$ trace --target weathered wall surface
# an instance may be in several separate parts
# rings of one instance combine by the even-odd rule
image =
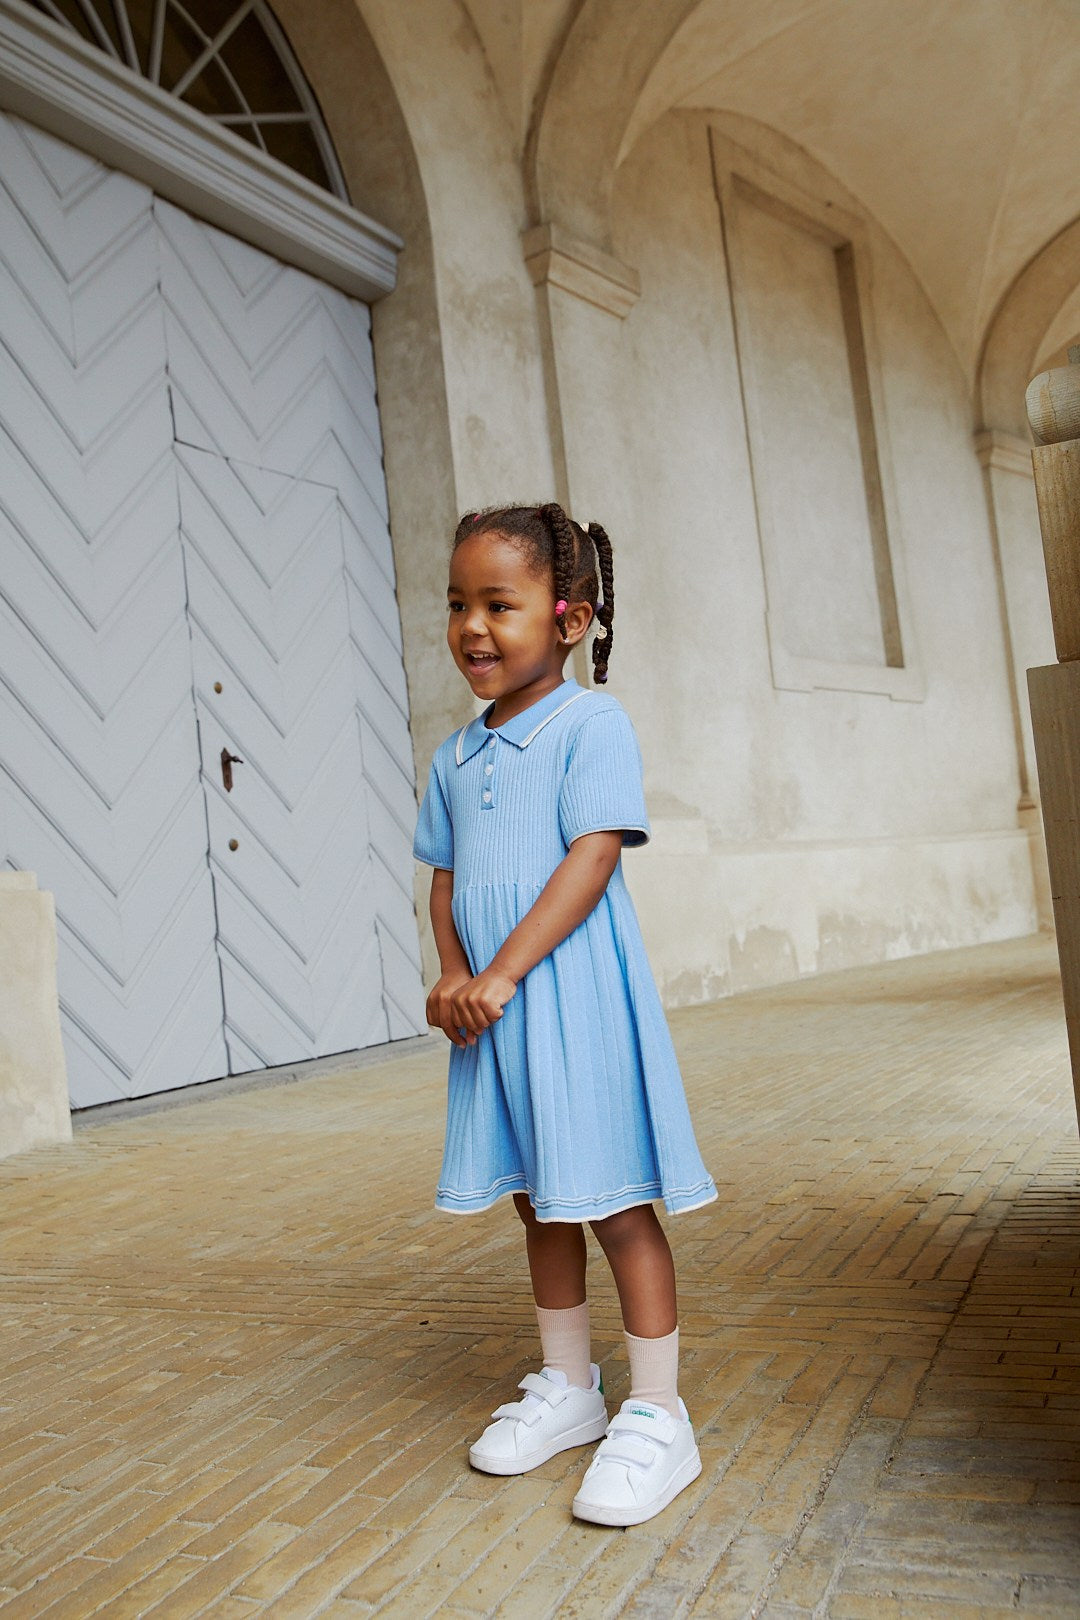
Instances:
[[[658,831],[654,847],[627,863],[670,1001],[696,999],[772,978],[1024,931],[1035,925],[1024,836],[1015,830],[1018,783],[994,566],[963,378],[934,314],[893,245],[868,220],[874,321],[880,348],[887,422],[900,526],[890,537],[911,596],[909,659],[922,671],[923,700],[901,703],[877,692],[776,690],[771,677],[761,553],[722,238],[704,117],[669,115],[625,164],[618,185],[618,252],[642,271],[643,296],[626,321],[620,359],[625,415],[594,448],[609,465],[617,455],[631,483],[621,498],[620,645],[612,680],[640,728]],[[854,201],[787,144],[745,125],[733,129],[753,155],[824,200]],[[813,401],[808,396],[805,433],[814,442]],[[799,387],[799,354],[791,354],[792,388]]]
[[[37,891],[34,873],[0,872],[0,1156],[71,1137],[66,1070],[59,1023],[56,971],[56,926],[52,894]]]
[[[421,787],[433,745],[473,708],[440,646],[448,496],[457,511],[513,496],[544,496],[565,476],[576,517],[604,521],[616,543],[618,619],[610,689],[628,705],[642,738],[655,845],[626,863],[668,1001],[694,1000],[793,974],[1024,932],[1037,923],[1027,836],[1016,824],[1021,785],[1007,648],[986,498],[972,436],[970,384],[934,310],[897,247],[858,200],[784,136],[734,115],[671,111],[645,133],[616,174],[610,248],[642,277],[642,296],[625,319],[561,288],[548,288],[545,319],[522,262],[520,234],[530,222],[518,135],[478,34],[435,0],[425,0],[422,30],[380,0],[360,5],[408,128],[429,230],[432,277],[409,317],[437,329],[446,400],[447,486],[427,530],[421,520],[428,439],[409,442],[407,348],[393,326],[393,294],[375,322],[392,509],[411,510],[407,539],[398,531],[400,589]],[[888,538],[903,618],[903,664],[914,685],[900,698],[883,689],[795,689],[776,678],[778,632],[769,637],[760,498],[748,445],[746,391],[710,148],[710,126],[730,156],[735,141],[758,176],[772,174],[819,210],[833,207],[858,219],[864,279],[862,313],[878,366],[873,422],[889,478]],[[812,466],[820,442],[809,392],[798,459]],[[792,390],[798,398],[801,355],[791,353]],[[781,502],[774,525],[799,515]],[[816,555],[798,563],[812,581]]]

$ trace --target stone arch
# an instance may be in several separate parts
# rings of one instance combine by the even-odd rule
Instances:
[[[677,0],[660,8],[648,0],[583,0],[536,109],[525,160],[529,206],[535,223],[552,221],[604,251],[610,251],[610,204],[614,176],[626,133],[643,90],[661,54],[701,0]]]
[[[1059,316],[1075,303],[1080,286],[1080,218],[1045,243],[1013,281],[989,323],[977,364],[973,405],[976,448],[983,471],[989,524],[998,576],[1003,635],[1010,654],[1010,693],[1020,770],[1019,822],[1029,830],[1040,922],[1053,926],[1040,815],[1037,806],[1038,782],[1027,690],[1026,670],[1053,660],[1053,642],[1029,452],[1030,436],[1024,402],[1027,383],[1047,358],[1044,348]]]
[[[1067,364],[1069,351],[1077,342],[1080,335],[1080,281],[1058,312],[1044,336],[1032,368],[1035,374],[1050,368]]]
[[[1080,219],[1075,220],[1044,245],[1019,274],[999,304],[984,339],[977,372],[976,409],[980,429],[1029,438],[1024,405],[1024,394],[1054,320],[1080,289]]]
[[[1069,150],[1069,135],[1045,162],[1028,111],[1041,95],[1044,114],[1056,127],[1064,117],[1070,136],[1080,120],[1055,64],[1072,45],[1072,25],[1049,0],[1038,0],[1026,29],[1011,15],[1002,30],[986,30],[970,8],[958,8],[945,29],[929,0],[907,7],[901,24],[894,8],[833,8],[786,0],[762,8],[724,0],[698,0],[652,8],[632,0],[583,0],[573,17],[536,116],[528,157],[532,223],[549,222],[592,246],[611,251],[609,204],[615,173],[646,130],[671,107],[726,110],[756,117],[782,131],[837,176],[893,237],[924,287],[972,385],[985,328],[1027,259],[1077,215],[1080,186],[1060,154]],[[1002,79],[1000,117],[970,86],[995,75]],[[954,94],[957,53],[968,53],[975,78]],[[999,139],[1015,151],[1011,167],[1000,162]]]

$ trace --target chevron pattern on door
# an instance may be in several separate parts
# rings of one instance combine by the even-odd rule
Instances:
[[[372,859],[371,878],[390,1039],[412,1034],[425,1027],[412,884],[411,840],[416,808],[407,697],[382,463],[368,308],[157,199],[172,404],[178,441],[252,467],[261,467],[327,486],[338,493],[350,645]]]
[[[408,839],[414,808],[406,698],[383,487],[366,309],[155,200],[149,190],[19,120],[0,115],[0,723],[0,860],[35,872],[57,898],[61,1014],[73,1102],[79,1107],[416,1032],[423,1018]],[[245,358],[216,378],[210,363],[233,321]],[[235,794],[223,794],[219,758],[224,736],[241,757]],[[184,438],[205,443],[205,454],[177,445],[170,402]]]
[[[359,752],[339,506],[333,489],[180,446],[182,525],[199,723],[215,886],[230,1068],[234,1073],[387,1040],[364,785]],[[238,757],[225,788],[222,751]]]
[[[166,354],[158,288],[159,266],[151,192],[19,120],[0,116],[0,295],[5,313],[0,359],[0,858],[10,867],[34,870],[56,898],[62,1023],[73,1101],[78,1106],[176,1086],[227,1071],[190,663],[172,432],[165,383]]]

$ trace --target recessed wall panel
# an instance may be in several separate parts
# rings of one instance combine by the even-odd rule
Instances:
[[[771,502],[776,566],[769,584],[769,607],[787,651],[802,658],[884,665],[886,658],[863,465],[835,245],[759,200],[747,189],[740,189],[737,204],[749,364],[753,369],[761,410],[756,457],[763,462]]]

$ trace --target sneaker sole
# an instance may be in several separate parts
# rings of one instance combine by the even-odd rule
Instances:
[[[699,1453],[695,1452],[679,1469],[662,1495],[651,1503],[626,1506],[597,1504],[575,1498],[572,1504],[572,1513],[578,1519],[614,1527],[624,1527],[645,1522],[663,1511],[703,1470]]]
[[[579,1447],[603,1438],[607,1431],[608,1419],[606,1415],[569,1430],[547,1445],[533,1452],[515,1457],[490,1456],[478,1451],[477,1447],[470,1448],[469,1459],[472,1466],[479,1471],[502,1476],[515,1475],[531,1471],[562,1451]]]

